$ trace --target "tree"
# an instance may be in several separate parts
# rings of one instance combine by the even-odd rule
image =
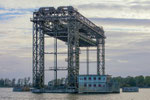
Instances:
[[[4,87],[4,79],[0,79],[0,87]]]
[[[145,86],[144,85],[144,76],[140,75],[141,76],[137,76],[135,77],[136,85],[136,86],[141,87]]]
[[[12,86],[15,86],[15,83],[16,79],[14,77],[12,80]]]
[[[146,76],[144,82],[146,87],[150,87],[150,76]]]

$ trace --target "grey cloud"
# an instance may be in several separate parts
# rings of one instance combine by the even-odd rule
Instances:
[[[32,68],[31,69],[32,63],[31,65],[32,58],[24,58],[16,56],[6,55],[1,55],[0,58],[0,67],[1,69],[0,74],[1,78],[6,78],[4,77],[11,78],[15,78],[13,77],[17,78],[29,76],[31,76]]]
[[[107,38],[106,40],[106,44],[114,45],[115,43],[117,44],[121,43],[122,44],[117,47],[111,47],[113,46],[108,47],[106,46],[106,55],[106,59],[111,59],[106,62],[106,72],[110,74],[118,76],[119,75],[123,76],[134,75],[147,75],[149,74],[149,70],[150,48],[148,48],[150,41],[150,39],[145,37],[150,36],[148,33],[149,31],[147,33],[141,32],[128,32],[129,28],[133,26],[138,30],[139,28],[150,27],[150,20],[148,19],[133,19],[113,18],[90,18],[94,23],[98,23],[96,24],[104,26],[104,30],[106,27],[106,34]],[[1,54],[0,59],[1,68],[4,70],[2,71],[1,69],[0,73],[0,76],[9,77],[19,77],[31,75],[32,67],[32,60],[31,56],[32,54],[31,49],[31,44],[27,44],[22,46],[22,45],[23,44],[19,45],[18,44],[14,46],[15,50],[11,50],[11,52],[5,56]],[[120,11],[121,9],[124,10],[124,8],[132,8],[136,10],[139,9],[139,10],[150,9],[143,5],[141,6],[140,4],[135,6],[131,5],[119,4],[108,4],[104,3],[94,4],[95,3],[91,4],[79,5],[79,10],[81,9],[85,9],[90,10],[88,9],[109,10],[115,10]],[[92,69],[94,65],[96,69],[96,65],[97,64],[91,64],[91,67],[90,67],[93,72],[96,72],[96,70]],[[138,37],[142,37],[142,41],[138,41],[135,39],[133,39],[133,37],[138,38]],[[117,60],[128,61],[128,63],[123,63],[123,64]],[[107,25],[108,25],[112,28],[109,30],[107,30]],[[81,67],[81,72],[84,72],[85,69],[82,68],[82,65]],[[52,65],[48,59],[48,63],[49,61],[47,68],[50,64]],[[120,31],[115,30],[111,27],[114,27]],[[49,77],[54,73],[51,74],[45,75]],[[24,55],[27,55],[25,54],[30,54],[28,57]],[[64,73],[60,74],[58,74],[63,76]],[[127,28],[126,30],[124,26],[128,27]],[[11,68],[14,70],[10,71],[10,69]],[[9,44],[5,42],[7,46]],[[50,47],[54,47],[51,44]],[[23,54],[23,57],[19,56]],[[60,62],[61,66],[63,62]],[[13,41],[8,40],[12,43]],[[23,39],[23,40],[27,38],[28,37],[24,38]],[[26,29],[21,29],[24,30],[28,30]],[[25,34],[28,35],[32,35],[30,34]],[[14,53],[14,55],[10,54]],[[14,34],[16,34],[15,31]],[[128,41],[131,40],[133,41]]]
[[[88,10],[92,9],[105,10],[114,10],[118,11],[119,10],[120,11],[128,9],[129,10],[136,10],[134,11],[140,10],[145,11],[146,10],[150,10],[150,5],[145,5],[141,3],[137,3],[135,2],[123,3],[123,1],[120,5],[120,3],[116,4],[118,3],[111,3],[113,4],[107,3],[97,3],[99,4],[94,3],[86,4],[78,5],[78,8],[81,9]],[[148,4],[150,2],[144,2]],[[134,3],[134,5],[132,4]]]
[[[141,26],[150,27],[150,19],[132,19],[118,18],[89,18],[96,23],[101,23],[107,25],[108,24],[115,25],[119,25],[134,26]]]
[[[137,0],[139,1],[135,0],[134,1],[128,2],[126,3],[128,4],[132,5],[131,4],[137,5],[142,4],[149,5],[150,4],[150,0],[144,1]],[[125,1],[126,1],[127,0],[125,0]]]
[[[111,61],[106,62],[106,68],[108,73],[118,76],[119,75],[123,76],[134,75],[134,76],[137,75],[148,75],[149,73],[149,65],[150,53],[144,52],[138,52],[140,53],[135,53],[118,56],[112,57],[109,58],[113,60]],[[121,59],[122,60],[126,60],[129,62],[127,63],[120,63],[116,61]],[[112,51],[115,52],[119,52],[116,50]],[[106,55],[106,58],[108,58],[110,57]],[[123,52],[127,52],[129,51],[125,51]],[[119,51],[122,52],[124,51]]]
[[[133,5],[129,7],[131,10],[138,10],[136,11],[140,10],[144,10],[142,11],[149,10],[150,10],[150,5]]]
[[[78,8],[81,9],[87,10],[92,9],[100,9],[98,10],[109,9],[107,10],[115,9],[119,10],[123,8],[122,5],[119,5],[115,4],[111,5],[103,3],[97,3],[99,4],[92,3],[88,4],[78,5]]]

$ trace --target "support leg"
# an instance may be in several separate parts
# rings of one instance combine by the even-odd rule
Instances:
[[[87,55],[87,75],[89,75],[89,50],[88,46],[86,51]]]
[[[33,24],[33,87],[36,88],[43,88],[44,86],[44,34],[42,30],[42,26],[41,24],[37,24],[36,22],[34,23]]]
[[[102,75],[105,75],[105,41],[106,40],[102,39]]]
[[[68,86],[70,87],[77,88],[77,77],[79,74],[79,35],[77,27],[77,23],[74,21],[70,21],[68,27]]]

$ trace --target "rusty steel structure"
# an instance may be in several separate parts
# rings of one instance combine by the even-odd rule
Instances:
[[[38,9],[40,10],[33,12],[33,17],[31,20],[33,23],[33,87],[36,88],[40,88],[38,89],[44,88],[44,71],[45,73],[44,56],[46,54],[54,54],[55,63],[53,68],[49,69],[55,71],[55,78],[57,81],[57,71],[60,70],[68,70],[68,75],[67,80],[68,78],[68,85],[67,83],[68,88],[74,88],[74,89],[78,88],[78,84],[77,77],[79,75],[80,55],[80,47],[86,47],[87,55],[87,74],[89,74],[89,65],[90,61],[89,60],[89,51],[90,51],[89,47],[97,47],[96,52],[97,50],[97,75],[105,75],[105,36],[103,28],[97,26],[92,22],[88,19],[79,13],[76,9],[71,6],[61,6],[57,8],[57,9],[53,7],[43,7]],[[67,53],[68,57],[67,61],[68,65],[67,68],[61,68],[57,67],[57,54],[63,54],[63,52],[58,53],[57,50],[57,39],[62,40],[60,41],[66,42],[67,48],[68,46],[68,51]],[[44,41],[45,35],[55,38],[54,47],[54,52],[50,53],[45,53],[44,46]]]

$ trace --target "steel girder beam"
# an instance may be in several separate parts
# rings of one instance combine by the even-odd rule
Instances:
[[[78,27],[78,23],[74,20],[70,20],[68,23],[68,87],[77,89],[78,85],[77,81],[77,77],[79,74],[79,36]]]
[[[96,41],[93,40],[83,35],[79,34],[79,39],[82,41],[86,41],[84,42],[90,45],[88,46],[96,46]],[[89,45],[82,44],[84,45],[80,44],[81,47],[85,47]]]
[[[79,42],[80,40],[79,45],[81,47],[92,46],[96,46],[96,41],[95,41],[88,37],[84,35],[82,35],[79,31]],[[58,35],[57,33],[58,37],[57,38],[65,42],[67,42],[67,31],[65,32],[61,33],[63,32],[58,32]],[[55,32],[45,32],[46,34],[51,36],[54,37],[55,37]],[[52,33],[53,33],[53,34],[52,35]],[[83,42],[84,42],[84,43],[83,44]]]
[[[37,22],[34,22],[33,25],[33,87],[36,88],[43,88],[44,86],[44,34],[42,30],[42,23],[37,24]]]

